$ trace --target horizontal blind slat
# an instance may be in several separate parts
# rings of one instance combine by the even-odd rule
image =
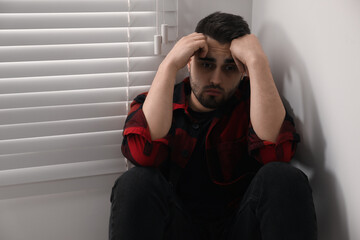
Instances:
[[[91,89],[127,87],[127,73],[113,73],[95,74],[73,75],[47,76],[14,78],[4,78],[0,79],[0,94],[26,93],[37,92],[57,91],[76,90],[82,90]],[[157,71],[139,71],[129,73],[129,87],[138,86],[150,85]]]
[[[25,77],[45,76],[64,75],[88,74],[97,73],[104,73],[127,72],[127,58],[111,58],[109,59],[97,59],[75,60],[67,60],[45,61],[21,62],[0,63],[0,78]]]
[[[97,146],[85,148],[71,148],[63,150],[59,150],[38,152],[25,153],[4,155],[0,155],[0,171],[21,168],[36,167],[40,166],[53,165],[64,164],[76,162],[85,162],[106,159],[123,158],[121,151],[121,145],[111,145],[107,146]]]
[[[137,86],[139,87],[135,87],[129,88],[129,99],[133,99],[138,95],[142,93],[147,92],[149,90],[150,86]]]
[[[124,172],[126,169],[126,165],[124,160],[120,158],[118,159],[108,159],[96,161],[64,164],[20,169],[7,170],[5,171],[0,171],[0,187],[7,186],[33,183],[49,181],[55,181],[74,178],[78,178],[82,177],[103,175]]]
[[[82,12],[80,13],[47,13],[5,14],[0,14],[0,29],[36,29],[71,28],[109,28],[128,27],[128,13],[124,12],[107,12],[86,13]],[[129,14],[131,27],[148,27],[155,26],[156,16],[156,12],[130,12]],[[168,24],[170,25],[174,25],[174,21],[170,15],[170,17],[166,16],[170,20]],[[167,16],[172,13],[166,13]]]
[[[156,11],[156,0],[131,0],[130,5],[130,11]],[[172,1],[174,0],[170,0]]]
[[[0,125],[0,141],[5,140],[17,139],[34,138],[49,136],[55,136],[76,134],[83,133],[101,132],[119,130],[123,128],[126,116],[117,116],[113,117],[109,117],[90,119],[83,119],[60,121],[45,122],[35,123],[17,124],[5,125]]]
[[[43,13],[51,13],[74,12],[125,12],[129,10],[132,11],[156,11],[156,0],[131,0],[130,9],[128,9],[128,0],[51,0],[47,1],[39,0],[1,0],[2,6],[1,4],[0,13]],[[169,6],[170,11],[174,7]],[[170,1],[174,2],[174,0]],[[175,3],[168,3],[171,4]]]
[[[0,46],[42,45],[71,44],[107,43],[124,42],[128,42],[127,28],[90,28],[86,29],[80,28],[74,28],[70,29],[46,29],[24,30],[25,29],[17,30],[0,30],[1,41],[0,42]],[[131,38],[130,42],[149,42],[153,41],[153,37],[156,32],[156,27],[138,27],[138,28],[129,28]]]
[[[45,122],[50,121],[70,120],[74,119],[95,118],[117,116],[126,115],[128,101],[125,102],[96,103],[75,105],[57,106],[36,107],[30,108],[24,108],[6,109],[0,110],[0,125],[18,124],[25,123]]]
[[[133,57],[129,58],[129,60],[130,68],[129,66],[130,72],[145,71],[151,71],[155,69],[159,66],[163,59],[163,57],[161,56],[155,56],[151,57]]]
[[[127,92],[126,88],[113,88],[109,89],[82,90],[70,91],[48,92],[35,93],[13,94],[6,94],[0,95],[0,109],[21,108],[34,107],[45,106],[68,105],[111,102],[120,102],[127,101]]]
[[[152,42],[136,42],[134,43],[130,43],[129,46],[130,51],[129,52],[129,56],[130,58],[137,57],[147,57],[154,56],[154,43]],[[153,68],[152,70],[154,70]]]
[[[33,92],[55,91],[76,90],[88,89],[105,88],[110,88],[127,87],[127,72],[122,73],[114,73],[94,74],[72,75],[49,76],[35,77],[9,78],[0,78],[0,94],[22,93]]]
[[[117,145],[121,144],[122,140],[122,131],[110,131],[106,132],[88,133],[57,136],[34,138],[21,139],[13,140],[6,140],[0,142],[0,150],[1,154],[6,155],[11,154],[26,153],[57,150],[73,148],[77,148],[97,146],[113,145]]]
[[[128,11],[128,2],[123,0],[60,0],[50,0],[46,1],[40,0],[2,0],[1,5],[0,12],[3,13],[51,13],[74,12],[101,12]],[[155,0],[149,0],[150,3]],[[147,6],[143,5],[142,7],[144,8]]]
[[[69,60],[40,61],[0,63],[0,78],[11,78],[28,77],[45,76],[66,75],[89,74],[106,73],[127,72],[128,66],[128,62],[127,58],[104,58],[102,59]],[[151,57],[134,57],[130,58],[130,71],[153,71],[160,64],[163,58],[160,56],[155,56]]]
[[[124,58],[128,57],[127,51],[128,47],[128,43],[101,43],[99,44],[77,44],[55,45],[10,46],[0,47],[0,62],[38,61],[63,60],[93,59],[106,58]],[[140,57],[153,56],[153,42],[138,42],[138,43],[129,43],[130,53],[130,57]]]
[[[0,14],[0,29],[41,29],[64,28],[93,28],[128,27],[128,13],[118,13],[114,12],[106,13],[85,13],[28,13],[6,14]]]
[[[31,61],[63,60],[89,59],[92,58],[123,58],[127,57],[127,43],[110,43],[108,44],[79,44],[57,45],[47,45],[25,46],[0,47],[0,62],[8,62]]]
[[[129,75],[129,87],[137,86],[141,86],[148,85],[150,86],[156,74],[156,71],[140,71],[136,72],[130,72]]]

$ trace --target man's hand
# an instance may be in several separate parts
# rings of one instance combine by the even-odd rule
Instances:
[[[248,67],[257,62],[262,61],[267,61],[267,60],[266,56],[256,36],[252,34],[248,34],[248,35],[243,36],[233,40],[232,41],[230,46],[230,50],[233,57],[238,67],[240,67],[242,62],[246,67]]]
[[[199,54],[200,57],[205,57],[208,51],[208,47],[206,41],[206,36],[201,33],[193,33],[184,37],[179,40],[168,54],[164,60],[168,67],[169,67],[176,71],[176,72],[183,68],[189,61],[192,56],[198,51],[200,51]]]

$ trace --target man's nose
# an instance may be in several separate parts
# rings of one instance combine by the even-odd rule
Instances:
[[[211,83],[214,85],[219,85],[222,81],[222,72],[220,67],[217,67],[214,71],[211,77],[210,82]]]

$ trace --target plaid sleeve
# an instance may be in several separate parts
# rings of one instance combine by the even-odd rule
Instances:
[[[294,123],[292,118],[287,112],[278,136],[276,142],[265,141],[260,139],[256,134],[252,127],[250,122],[248,137],[248,148],[250,155],[260,162],[264,164],[271,162],[277,161],[286,162],[290,162],[295,152],[297,144],[300,140],[299,136],[296,132]]]
[[[133,102],[130,109],[128,116],[125,123],[123,134],[122,151],[123,155],[135,165],[148,166],[159,166],[167,157],[169,152],[168,147],[168,140],[165,138],[159,139],[152,141],[150,133],[146,119],[144,114],[142,110],[142,105],[145,99],[146,94],[142,94],[137,97]]]

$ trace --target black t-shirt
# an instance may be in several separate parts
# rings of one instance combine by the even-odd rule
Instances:
[[[185,207],[190,214],[196,219],[208,221],[214,221],[228,214],[229,209],[228,207],[229,203],[233,200],[233,196],[222,187],[213,183],[209,175],[205,151],[205,145],[206,135],[212,121],[215,112],[198,112],[192,111],[189,107],[189,112],[193,119],[190,126],[198,133],[198,141],[190,160],[186,166],[182,171],[177,186],[177,192]]]

